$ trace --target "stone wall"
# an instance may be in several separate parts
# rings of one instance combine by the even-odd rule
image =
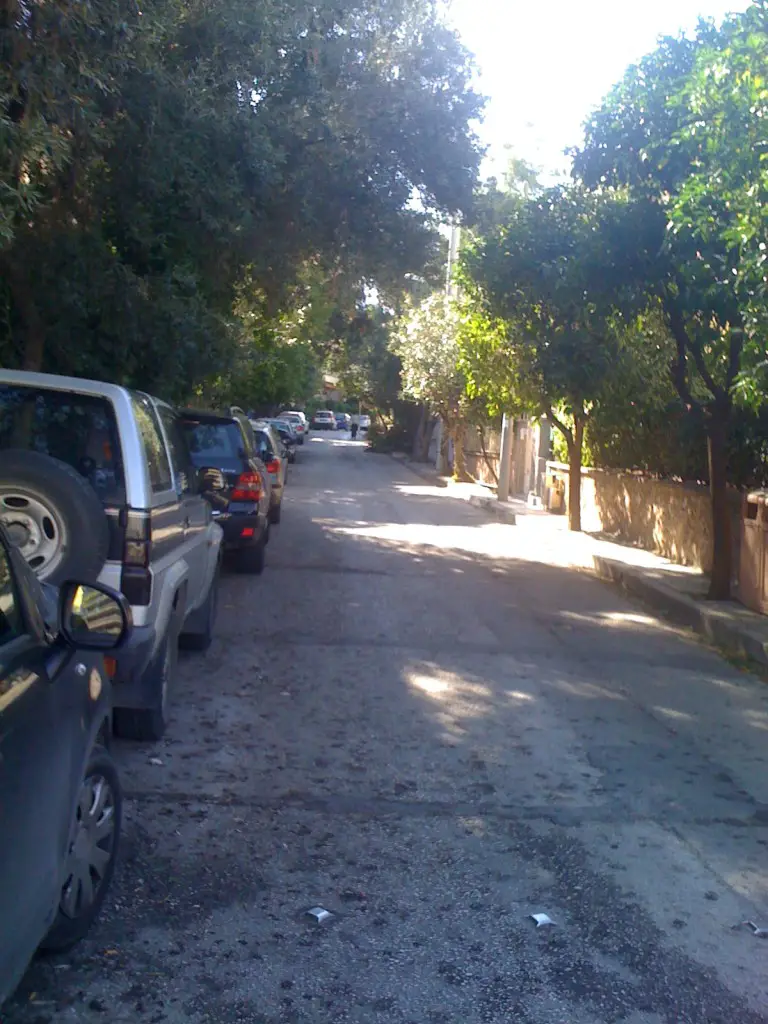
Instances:
[[[712,557],[712,531],[708,488],[699,485],[663,481],[632,473],[590,469],[585,469],[582,482],[582,528],[588,532],[602,532],[647,550],[654,551],[674,562],[710,571]],[[734,571],[738,566],[740,494],[734,490],[731,495],[734,547]],[[557,475],[565,478],[567,494],[567,466],[560,465],[556,470]]]

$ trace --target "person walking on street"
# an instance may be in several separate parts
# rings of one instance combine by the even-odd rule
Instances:
[[[357,414],[353,414],[351,418],[351,423],[350,428],[351,438],[354,442],[356,439],[359,428],[359,417]]]

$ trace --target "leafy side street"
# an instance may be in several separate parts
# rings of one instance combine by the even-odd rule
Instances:
[[[168,734],[160,745],[120,744],[116,752],[128,800],[123,859],[102,919],[76,952],[35,962],[3,1014],[4,1024],[45,1024],[62,1021],[174,1022],[427,1021],[668,1024],[768,1020],[763,941],[735,924],[766,921],[765,853],[768,831],[764,738],[768,696],[763,684],[675,633],[596,581],[517,553],[515,527],[496,524],[388,460],[345,442],[317,440],[287,495],[283,529],[263,578],[224,577],[218,635],[203,661],[185,657]],[[317,904],[335,916],[319,926],[304,915]],[[548,913],[555,925],[537,929],[529,914]]]
[[[0,0],[0,1024],[372,1024],[768,1024],[768,688],[768,356],[768,0],[686,0],[602,10],[598,0],[553,6],[544,33],[527,6],[490,0],[36,0]]]

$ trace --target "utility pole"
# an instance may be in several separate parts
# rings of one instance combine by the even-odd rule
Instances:
[[[458,290],[453,281],[453,270],[457,260],[460,240],[460,226],[454,222],[451,226],[448,249],[448,255],[446,268],[445,291],[445,299],[446,307],[451,299],[457,297]],[[447,466],[443,457],[442,431],[446,428],[441,418],[439,426],[441,441],[438,445],[436,464],[438,473],[443,474],[447,472]]]
[[[503,417],[499,471],[499,479],[497,491],[497,500],[505,502],[509,496],[510,484],[513,426],[514,420],[505,413]]]

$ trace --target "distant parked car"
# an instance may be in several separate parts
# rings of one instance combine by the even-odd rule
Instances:
[[[359,428],[361,432],[366,431],[370,428],[371,422],[371,417],[365,414],[361,414],[359,421]]]
[[[309,431],[309,427],[304,413],[300,411],[289,410],[280,413],[278,418],[286,421],[294,428],[299,445],[303,445],[305,438]]]
[[[319,430],[336,430],[336,421],[334,413],[328,410],[319,410],[314,415],[312,421],[312,428]]]
[[[106,655],[119,657],[119,648],[130,638],[130,608],[124,596],[98,584],[70,581],[58,591],[51,585],[41,584],[0,526],[0,837],[0,1003],[13,992],[38,946],[57,951],[68,948],[84,936],[99,911],[113,875],[121,827],[122,797],[118,774],[107,749],[111,736],[112,690]]]
[[[256,449],[260,459],[264,463],[269,474],[271,487],[271,499],[269,511],[270,523],[277,524],[281,521],[282,503],[286,479],[287,465],[287,456],[283,456],[281,442],[275,430],[265,421],[255,421],[251,424],[255,437]]]
[[[350,414],[342,412],[335,413],[336,429],[341,430],[349,430],[352,422]]]
[[[121,736],[144,740],[159,740],[166,726],[169,698],[177,672],[179,640],[200,651],[211,644],[216,613],[222,532],[213,520],[211,507],[198,492],[196,476],[177,413],[171,406],[144,393],[97,381],[18,371],[0,370],[0,521],[40,579],[55,584],[72,577],[99,582],[122,592],[131,604],[134,630],[113,661],[114,724]]]
[[[296,433],[291,425],[287,421],[276,418],[270,418],[265,421],[275,430],[281,443],[287,459],[290,464],[295,463],[297,455],[297,448],[298,442]]]
[[[267,468],[259,457],[253,432],[247,420],[240,416],[187,409],[181,413],[184,430],[201,492],[211,505],[213,516],[224,532],[224,550],[233,554],[237,568],[242,572],[261,573],[265,565],[265,551],[269,533],[270,485]]]

